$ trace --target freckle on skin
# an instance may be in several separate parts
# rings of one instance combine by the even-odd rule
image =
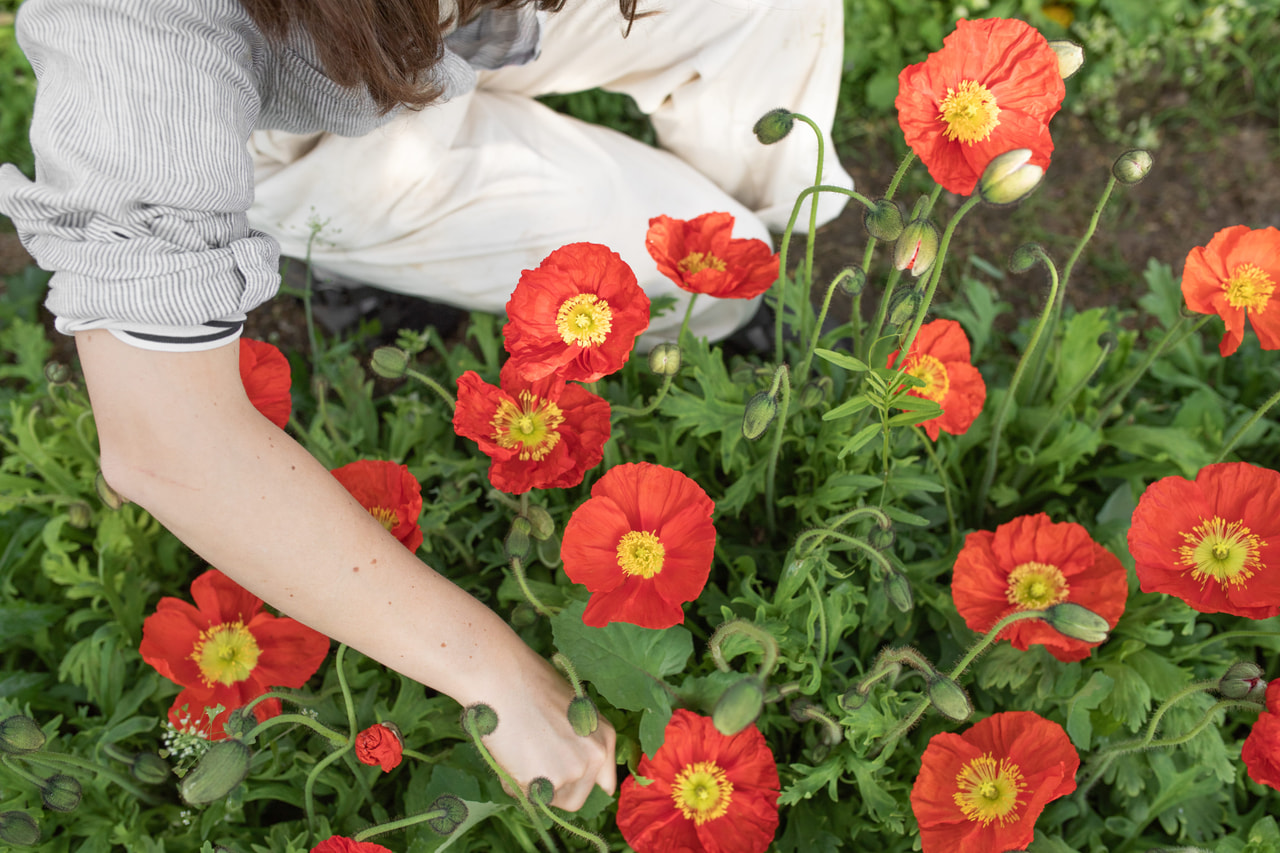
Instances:
[[[361,569],[357,566],[353,566],[352,571],[354,573],[358,573]]]

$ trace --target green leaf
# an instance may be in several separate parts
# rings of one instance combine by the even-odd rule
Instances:
[[[15,601],[0,606],[0,643],[7,643],[20,638],[28,638],[37,631],[52,627],[66,617],[65,608],[50,604],[37,604],[25,601]]]
[[[1114,684],[1113,679],[1101,672],[1094,672],[1090,679],[1069,703],[1066,726],[1066,730],[1076,748],[1082,751],[1090,749],[1092,733],[1092,723],[1089,712],[1096,708],[1103,700]]]
[[[1105,317],[1105,309],[1093,308],[1072,316],[1066,323],[1057,356],[1057,379],[1053,392],[1053,400],[1058,401],[1070,390],[1085,379],[1103,352],[1103,348],[1097,343],[1100,337],[1110,331],[1111,325]]]
[[[827,349],[817,348],[813,352],[824,360],[851,372],[864,372],[870,370],[869,366],[860,360],[846,354]]]
[[[660,709],[649,709],[644,711],[640,720],[639,733],[641,748],[646,755],[653,757],[665,741],[665,729],[672,716],[672,710],[668,702],[665,707]]]
[[[876,437],[882,431],[882,425],[878,423],[874,423],[865,427],[856,434],[845,445],[840,452],[838,458],[842,459],[848,455],[857,451]]]
[[[823,421],[830,421],[853,415],[871,405],[871,400],[864,394],[859,394],[824,413],[822,417]]]

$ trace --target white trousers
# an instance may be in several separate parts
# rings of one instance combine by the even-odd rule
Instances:
[[[629,264],[650,296],[678,296],[676,308],[654,322],[641,344],[646,348],[676,335],[689,297],[659,273],[643,245],[649,219],[660,214],[687,219],[710,211],[728,211],[736,217],[734,236],[764,239],[785,227],[797,194],[815,178],[817,143],[811,129],[801,123],[779,144],[764,147],[751,132],[758,117],[779,106],[806,114],[827,131],[824,183],[852,187],[829,142],[843,58],[842,0],[673,0],[655,16],[637,20],[626,39],[616,0],[569,0],[564,10],[545,18],[539,59],[527,65],[480,73],[477,90],[442,104],[400,114],[379,130],[360,138],[259,131],[250,139],[257,188],[249,222],[279,240],[285,256],[304,257],[313,221],[326,223],[312,247],[311,258],[318,271],[475,310],[501,313],[523,269],[533,268],[561,244],[584,241],[606,244]],[[614,131],[557,114],[532,97],[596,87],[629,95],[651,116],[661,148],[655,149]],[[756,302],[702,297],[690,323],[695,334],[719,339],[751,318]],[[838,216],[845,198],[825,195],[819,207],[820,223]]]

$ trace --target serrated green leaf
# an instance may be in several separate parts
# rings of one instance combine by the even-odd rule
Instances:
[[[1081,751],[1090,749],[1092,733],[1092,722],[1089,713],[1100,704],[1113,685],[1113,680],[1104,673],[1095,671],[1086,684],[1072,699],[1068,705],[1066,730],[1074,745]]]

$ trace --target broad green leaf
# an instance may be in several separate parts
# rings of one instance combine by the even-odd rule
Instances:
[[[1094,672],[1086,684],[1069,703],[1066,724],[1066,730],[1076,748],[1083,751],[1090,749],[1092,733],[1092,722],[1089,713],[1100,704],[1115,682],[1103,672]]]
[[[1057,375],[1052,397],[1056,401],[1062,399],[1065,394],[1086,379],[1104,350],[1098,343],[1099,338],[1110,331],[1111,325],[1103,308],[1093,308],[1072,316],[1066,323],[1057,357],[1056,369]]]
[[[846,354],[827,349],[817,348],[814,353],[826,361],[851,372],[864,372],[870,370],[869,366],[862,361]]]

